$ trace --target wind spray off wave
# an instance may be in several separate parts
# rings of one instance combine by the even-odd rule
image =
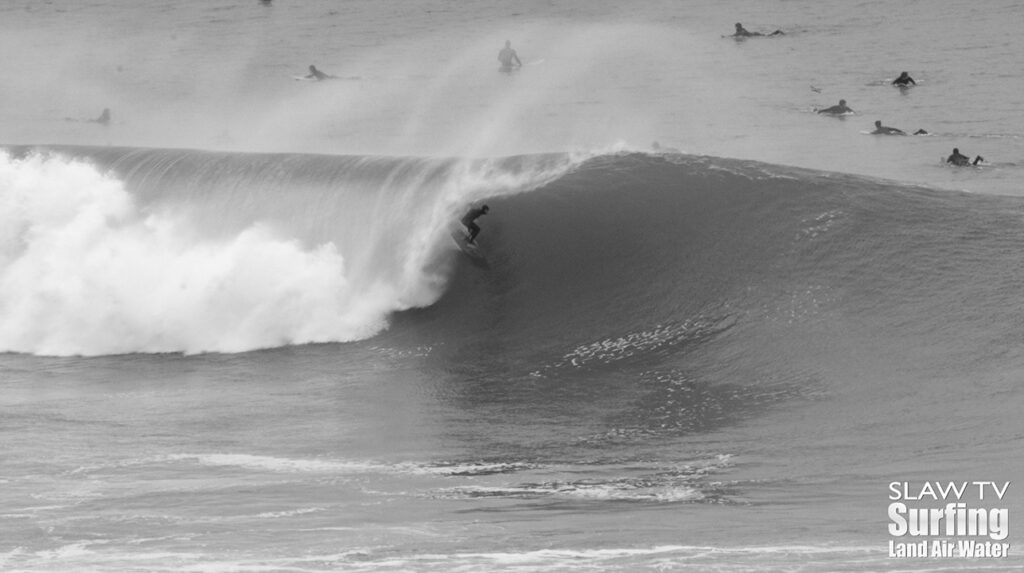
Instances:
[[[443,291],[451,260],[445,228],[453,213],[474,196],[521,190],[553,175],[542,170],[503,170],[491,164],[308,156],[245,156],[159,150],[79,150],[0,157],[0,350],[49,355],[90,355],[144,352],[233,352],[292,344],[356,340],[371,336],[387,326],[388,315],[397,310],[431,304]],[[67,158],[66,154],[91,156],[89,161]]]

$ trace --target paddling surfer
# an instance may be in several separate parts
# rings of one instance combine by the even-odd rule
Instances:
[[[954,148],[952,153],[945,162],[957,166],[962,166],[977,165],[985,159],[979,155],[973,161],[970,161],[969,157],[960,153],[958,148]]]

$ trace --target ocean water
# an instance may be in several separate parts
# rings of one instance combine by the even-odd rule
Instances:
[[[1020,95],[1021,5],[1000,0],[967,7],[935,2],[293,2],[9,1],[1,8],[0,210],[0,571],[1016,571],[1024,567],[1020,525],[1024,468],[1022,291],[1024,104]],[[940,510],[952,502],[1010,517],[984,523],[988,531],[902,536],[891,534],[893,503]],[[1008,557],[894,556],[892,542],[1006,542]],[[486,201],[479,263],[462,255],[448,234],[466,206]],[[500,74],[495,55],[508,38],[524,68]],[[944,166],[952,147],[987,160],[977,169]],[[857,113],[835,119],[813,113],[842,97]],[[875,120],[928,136],[868,136]],[[921,488],[966,483],[962,497],[926,496]],[[735,21],[778,38],[729,39]],[[907,91],[887,85],[903,69],[919,82]],[[300,82],[310,63],[337,79]],[[111,124],[90,123],[108,107]]]

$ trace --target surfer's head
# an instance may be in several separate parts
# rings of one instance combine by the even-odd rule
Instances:
[[[842,99],[838,101],[840,106],[845,106],[847,102],[846,101],[845,99]]]
[[[881,128],[881,122],[880,120],[876,120],[875,123],[876,128]]]
[[[487,214],[489,211],[489,206],[485,204],[481,207],[481,211],[483,214]]]

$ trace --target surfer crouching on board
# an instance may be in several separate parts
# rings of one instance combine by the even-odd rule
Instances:
[[[977,165],[985,159],[978,154],[972,163],[969,158],[970,157],[961,154],[958,148],[954,148],[952,154],[947,158],[946,163],[952,164],[956,166],[960,166]]]
[[[465,214],[461,220],[461,223],[466,227],[469,232],[467,243],[471,244],[475,244],[475,238],[479,233],[481,229],[474,221],[482,215],[486,215],[489,211],[489,205],[483,205],[478,208],[472,208]]]
[[[510,71],[514,68],[518,68],[522,66],[522,64],[515,50],[511,48],[511,42],[506,39],[505,47],[499,51],[498,59],[501,64],[501,71]]]

